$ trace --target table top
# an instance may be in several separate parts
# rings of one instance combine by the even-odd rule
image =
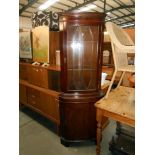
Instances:
[[[104,97],[95,103],[95,106],[100,109],[110,113],[114,115],[117,117],[119,116],[124,118],[132,120],[133,123],[135,120],[135,89],[133,88],[121,86],[120,87],[115,89],[110,92],[108,97],[106,100]]]

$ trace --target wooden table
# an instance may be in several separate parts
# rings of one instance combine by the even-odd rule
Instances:
[[[95,103],[95,107],[97,108],[96,120],[97,118],[97,141],[96,154],[98,155],[100,154],[100,150],[101,148],[100,143],[102,139],[102,129],[104,125],[103,123],[106,116],[107,117],[111,118],[119,122],[121,122],[130,126],[134,127],[135,125],[135,89],[133,88],[120,86],[120,87],[110,92],[108,97],[106,100],[104,97]]]

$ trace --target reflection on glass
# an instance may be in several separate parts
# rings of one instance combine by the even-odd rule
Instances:
[[[68,89],[71,90],[77,90],[96,89],[96,71],[97,63],[98,39],[98,27],[96,26],[71,26],[68,28],[67,35],[67,56],[68,62],[67,66],[68,70]]]

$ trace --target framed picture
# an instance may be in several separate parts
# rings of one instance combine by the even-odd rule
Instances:
[[[47,26],[39,26],[35,28],[32,31],[32,39],[33,43],[32,41],[33,53],[33,61],[44,63],[48,63],[49,61],[49,27]]]
[[[31,40],[31,31],[29,30],[21,30],[19,33],[19,52],[20,58],[28,59],[32,59],[32,55]]]

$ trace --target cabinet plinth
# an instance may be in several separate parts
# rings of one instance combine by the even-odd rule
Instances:
[[[65,13],[60,16],[60,37],[61,71],[61,88],[62,92],[59,97],[60,115],[60,119],[61,143],[67,146],[74,142],[78,142],[86,140],[95,140],[96,134],[96,110],[93,104],[104,95],[101,92],[101,73],[102,63],[103,39],[104,21],[105,15],[102,13],[77,13],[73,12],[71,13]]]

